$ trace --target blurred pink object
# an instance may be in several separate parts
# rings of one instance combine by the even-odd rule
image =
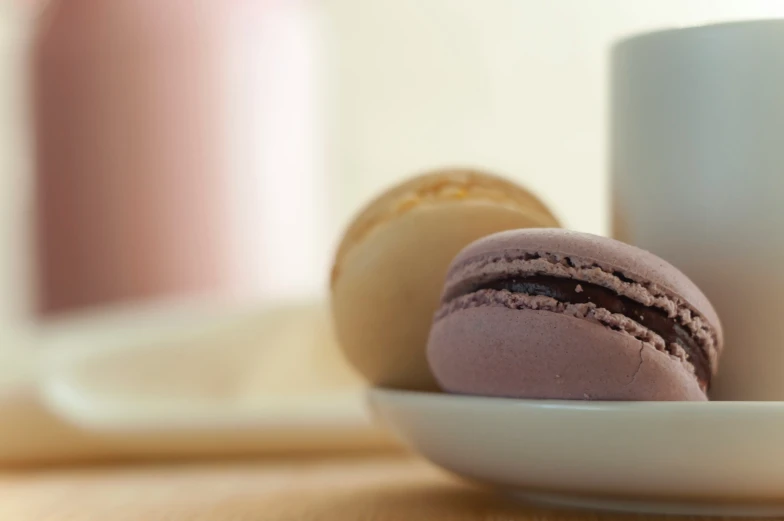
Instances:
[[[40,18],[33,46],[32,64],[37,203],[38,309],[44,315],[114,302],[216,292],[228,282],[231,261],[225,235],[227,217],[224,174],[223,111],[219,77],[224,6],[220,1],[166,0],[60,0],[49,3]]]

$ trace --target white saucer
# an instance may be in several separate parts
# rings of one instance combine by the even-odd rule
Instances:
[[[520,400],[372,389],[369,396],[373,411],[408,445],[439,466],[470,479],[499,487],[534,501],[577,507],[673,514],[750,515],[784,515],[784,402],[587,402]]]

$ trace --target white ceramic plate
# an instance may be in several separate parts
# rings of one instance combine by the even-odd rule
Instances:
[[[375,413],[408,445],[436,464],[459,475],[492,485],[531,500],[579,507],[661,513],[738,515],[784,515],[784,402],[710,402],[706,403],[628,402],[580,402],[502,399],[374,389],[370,391],[370,403]]]
[[[65,317],[31,332],[28,346],[0,350],[0,466],[109,459],[239,456],[299,451],[340,451],[390,447],[390,437],[371,422],[364,398],[365,384],[342,360],[329,328],[328,308],[320,302],[278,303],[248,307],[201,305],[196,302],[174,302],[157,305],[121,307]],[[13,369],[13,378],[3,372]]]

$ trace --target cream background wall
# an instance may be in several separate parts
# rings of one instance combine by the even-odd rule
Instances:
[[[28,135],[24,74],[26,45],[28,40],[28,12],[13,2],[0,2],[0,369],[0,387],[26,377],[32,370],[33,357],[29,355],[30,331],[27,325],[28,312],[32,303],[30,278],[31,272],[28,237],[30,199]]]

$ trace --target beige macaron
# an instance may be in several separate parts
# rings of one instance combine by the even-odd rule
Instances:
[[[369,203],[350,224],[338,248],[331,276],[331,306],[338,341],[349,362],[373,385],[393,388],[430,390],[438,388],[426,362],[425,348],[434,313],[439,306],[440,294],[449,264],[458,252],[476,239],[502,230],[537,227],[559,227],[559,223],[543,202],[524,188],[500,177],[470,169],[451,169],[435,171],[412,178],[388,190]]]

